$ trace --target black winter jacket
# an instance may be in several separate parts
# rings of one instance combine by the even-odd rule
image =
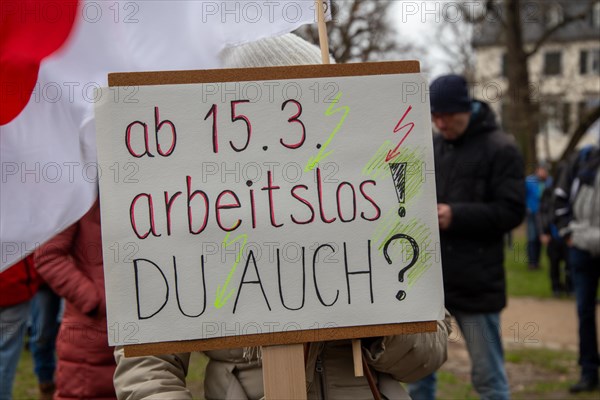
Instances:
[[[496,123],[494,114],[487,104],[478,101],[467,130],[460,138],[452,142],[444,140],[441,135],[434,136],[434,145],[437,197],[438,203],[450,204],[452,211],[452,221],[449,229],[440,232],[442,260],[446,306],[450,311],[481,312],[498,312],[506,305],[503,241],[503,235],[520,224],[525,216],[525,195],[524,162],[511,136],[502,132]]]

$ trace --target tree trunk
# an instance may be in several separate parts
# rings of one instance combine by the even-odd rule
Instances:
[[[505,0],[505,26],[504,31],[507,51],[508,71],[508,106],[510,125],[506,128],[515,136],[524,156],[527,171],[532,171],[537,163],[536,136],[538,130],[537,111],[530,99],[528,62],[523,41],[521,17],[521,0]]]

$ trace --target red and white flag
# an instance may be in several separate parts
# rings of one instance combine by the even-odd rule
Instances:
[[[244,1],[207,1],[195,0],[173,1],[128,1],[2,0],[0,14],[0,70],[2,77],[0,92],[0,242],[1,248],[0,271],[7,268],[80,218],[93,203],[97,195],[97,173],[110,174],[116,178],[127,173],[126,166],[116,166],[109,171],[97,171],[93,106],[102,90],[106,90],[108,72],[205,69],[219,67],[218,54],[225,47],[289,32],[304,24],[316,22],[315,4],[314,0]],[[135,88],[130,91],[114,89],[109,95],[132,96]]]

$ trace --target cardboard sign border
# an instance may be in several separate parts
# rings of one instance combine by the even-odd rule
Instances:
[[[437,331],[437,321],[428,321],[426,322],[418,322],[331,328],[325,328],[317,329],[237,336],[230,336],[215,338],[166,342],[150,343],[124,346],[126,357],[180,353],[200,351],[226,349],[233,348],[293,344],[334,340],[355,339],[403,334],[411,334]]]
[[[112,73],[108,75],[109,87],[127,87],[138,86],[238,82],[318,78],[420,73],[420,64],[417,60],[368,63],[316,65],[251,68],[178,71],[166,71],[123,73]],[[359,338],[428,332],[435,332],[437,328],[437,321],[403,323],[329,328],[237,336],[231,336],[203,339],[125,345],[125,355],[128,357],[245,347],[301,343],[332,340],[355,339]]]
[[[387,62],[357,63],[351,64],[322,64],[295,66],[250,68],[173,71],[140,72],[124,73],[109,73],[108,78],[109,87],[122,86],[127,87],[136,86],[159,85],[236,82],[300,79],[357,76],[420,73],[420,65],[419,61],[391,61]]]

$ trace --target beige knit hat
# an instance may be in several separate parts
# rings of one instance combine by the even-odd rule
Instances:
[[[221,60],[225,68],[244,68],[294,65],[321,64],[321,53],[319,48],[294,34],[290,33],[279,36],[265,38],[258,41],[224,49],[220,55]],[[331,63],[334,63],[330,56]]]

